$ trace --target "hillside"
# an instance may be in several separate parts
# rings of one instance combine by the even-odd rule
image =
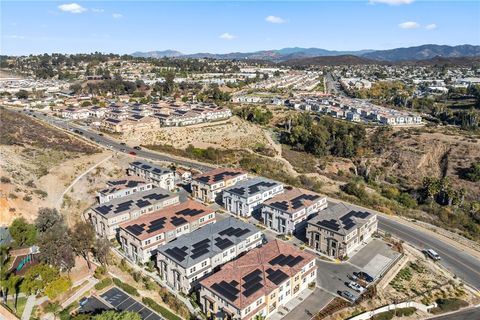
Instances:
[[[352,55],[343,55],[339,56],[328,56],[318,57],[299,59],[295,59],[284,62],[282,65],[296,67],[313,65],[322,66],[347,65],[362,65],[377,64],[380,62],[369,59]]]
[[[480,46],[466,45],[452,46],[428,44],[420,46],[404,48],[399,48],[388,50],[382,50],[366,53],[362,55],[363,57],[376,60],[387,61],[416,60],[420,60],[431,59],[437,57],[453,58],[458,57],[465,57],[480,56]]]

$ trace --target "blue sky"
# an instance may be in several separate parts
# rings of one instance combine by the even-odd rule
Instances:
[[[223,1],[137,1],[133,2],[125,1],[3,1],[1,5],[1,53],[15,55],[59,52],[64,53],[104,52],[125,53],[144,51],[172,49],[187,53],[203,52],[222,53],[239,51],[244,52],[297,46],[302,47],[314,47],[335,50],[384,49],[432,43],[453,45],[462,44],[480,44],[480,1],[463,1],[379,0],[289,2],[285,1],[241,1],[237,2]]]

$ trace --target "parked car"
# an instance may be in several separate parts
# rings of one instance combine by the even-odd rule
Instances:
[[[119,144],[125,146],[127,144],[124,142],[122,142]]]
[[[356,292],[363,293],[365,290],[366,289],[357,283],[352,281],[348,283],[347,286],[352,289],[356,291]]]
[[[136,146],[134,147],[133,148],[133,149],[140,150],[141,150],[141,147],[140,146]]]
[[[132,151],[129,152],[130,155],[135,155],[133,156],[137,155],[136,152]]]
[[[430,258],[436,261],[442,260],[441,259],[441,258],[438,254],[437,252],[432,249],[427,249],[425,252]]]
[[[374,280],[374,278],[365,272],[361,271],[359,272],[354,272],[353,274],[360,279],[362,279],[366,281],[367,282],[373,282]]]
[[[340,294],[341,296],[351,302],[355,302],[355,300],[356,300],[354,295],[350,292],[345,290],[346,291],[341,291]]]
[[[83,307],[88,301],[88,297],[85,297],[81,299],[80,298],[79,303],[80,307]]]
[[[352,275],[349,274],[347,275],[348,279],[349,279],[356,282],[357,280],[358,282],[358,277],[352,274]]]

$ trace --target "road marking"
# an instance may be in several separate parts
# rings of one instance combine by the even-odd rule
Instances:
[[[435,249],[435,250],[450,258],[458,263],[462,265],[473,272],[478,275],[480,275],[480,272],[479,272],[471,267],[462,262],[461,262],[456,258],[453,257],[447,253],[440,249]],[[425,242],[424,241],[403,231],[391,226],[388,227],[391,228],[395,230],[400,233],[405,234],[418,241],[421,243]],[[380,229],[382,229],[381,226]]]

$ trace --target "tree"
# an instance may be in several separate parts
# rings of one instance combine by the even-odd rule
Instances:
[[[467,179],[473,182],[479,182],[480,180],[480,162],[478,163],[472,163],[470,167],[471,168],[468,168],[466,173],[465,176]]]
[[[5,288],[6,293],[4,297],[5,304],[6,302],[6,297],[10,294],[14,294],[15,298],[14,308],[16,313],[17,299],[19,291],[19,287],[22,279],[18,276],[13,274],[10,274],[8,278],[5,281]]]
[[[175,88],[175,84],[174,80],[175,78],[175,74],[173,71],[169,71],[165,76],[165,81],[163,87],[163,93],[165,93],[167,95],[171,95],[173,92]]]
[[[0,292],[2,296],[6,299],[6,292],[5,282],[7,278],[7,271],[8,271],[6,267],[8,263],[10,246],[9,247],[5,245],[0,245]]]
[[[16,247],[30,246],[36,243],[37,233],[35,225],[29,223],[22,217],[14,220],[9,228],[9,231],[12,237],[15,242]]]
[[[110,311],[103,312],[103,313],[94,317],[94,320],[141,320],[141,316],[137,313],[126,311],[119,312],[110,310]]]
[[[18,99],[28,99],[29,95],[28,91],[21,89],[23,90],[20,90],[15,94]]]
[[[47,231],[51,228],[56,224],[61,223],[63,223],[64,220],[62,215],[55,209],[47,208],[41,208],[38,213],[38,216],[36,220],[36,226],[39,233],[42,233]]]
[[[94,246],[95,240],[95,233],[93,228],[91,224],[86,222],[78,222],[74,227],[70,234],[71,241],[74,252],[78,255],[83,257],[87,262],[88,268],[91,269],[90,258],[89,260],[89,255]]]
[[[54,315],[54,320],[62,310],[62,308],[60,304],[56,302],[51,302],[53,303],[48,303],[45,307],[45,311]]]
[[[48,265],[42,263],[34,266],[27,271],[24,276],[22,282],[20,286],[22,291],[30,294],[34,294],[40,291],[43,291],[46,287],[50,283],[59,277],[59,273],[58,269]]]
[[[96,259],[104,266],[108,265],[108,255],[110,247],[110,243],[108,239],[103,237],[101,238],[97,238],[93,249],[93,253]]]
[[[48,285],[45,289],[45,293],[48,297],[48,298],[52,300],[55,299],[61,294],[65,292],[70,288],[72,284],[71,280],[67,277],[61,277],[57,279],[56,279],[50,283]]]

